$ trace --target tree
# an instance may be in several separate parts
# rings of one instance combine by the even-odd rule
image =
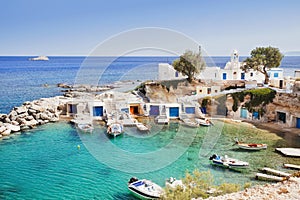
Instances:
[[[269,76],[267,70],[271,69],[272,68],[276,68],[280,66],[283,56],[280,52],[278,48],[270,47],[271,46],[267,47],[258,47],[255,49],[251,51],[251,55],[250,59],[249,57],[243,62],[245,63],[242,68],[244,71],[248,71],[249,69],[253,69],[260,72],[264,74],[265,78],[264,84],[268,84],[269,80]]]
[[[189,50],[184,53],[184,54],[180,56],[180,58],[174,61],[173,64],[174,69],[186,76],[187,76],[187,80],[191,83],[197,73],[198,73],[206,67],[206,64],[200,52],[199,53],[195,53]]]

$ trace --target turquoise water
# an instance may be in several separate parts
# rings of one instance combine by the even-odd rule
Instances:
[[[115,138],[109,138],[105,133],[105,128],[95,123],[95,131],[91,134],[78,132],[72,125],[66,122],[57,123],[44,125],[32,130],[24,132],[20,135],[15,135],[11,139],[1,141],[0,150],[0,158],[1,162],[0,169],[0,199],[134,199],[127,190],[127,182],[130,177],[135,176],[150,179],[163,186],[165,179],[171,176],[179,178],[184,176],[186,170],[191,171],[195,169],[202,171],[210,170],[214,177],[216,183],[227,182],[243,184],[252,180],[259,167],[268,166],[278,168],[285,162],[300,164],[298,159],[286,158],[274,152],[274,147],[279,143],[284,145],[284,141],[275,135],[270,133],[261,134],[256,130],[249,133],[249,129],[240,125],[229,125],[216,122],[222,132],[216,137],[210,140],[214,133],[208,128],[202,127],[195,129],[185,127],[175,122],[167,126],[153,126],[151,132],[147,134],[138,132],[135,128],[127,128],[123,136]],[[151,160],[140,160],[133,163],[126,157],[120,157],[111,147],[134,154],[155,152],[163,148],[176,150],[182,148],[187,150],[168,166]],[[249,162],[251,167],[248,172],[241,173],[216,167],[212,167],[209,163],[208,158],[212,153],[226,154]],[[241,151],[232,146],[234,137],[250,140],[253,139],[268,143],[269,147],[267,151],[249,152]],[[212,144],[207,150],[209,156],[203,156],[201,152],[204,146],[203,141]],[[107,158],[111,159],[115,166],[108,166]],[[148,168],[160,166],[153,172]],[[176,145],[172,145],[173,138],[177,138]],[[163,162],[163,153],[157,157]],[[132,171],[141,171],[141,173],[132,173]],[[193,140],[186,139],[192,136]],[[76,148],[80,144],[80,149]]]

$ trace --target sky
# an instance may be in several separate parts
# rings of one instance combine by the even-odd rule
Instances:
[[[249,55],[252,49],[259,46],[273,46],[279,48],[281,52],[300,51],[300,1],[296,0],[191,0],[184,1],[172,0],[51,0],[2,0],[0,4],[0,55],[75,55],[89,55],[100,43],[125,31],[146,27],[158,27],[176,31],[183,34],[197,42],[210,56],[228,56],[234,48],[239,51],[240,55]]]

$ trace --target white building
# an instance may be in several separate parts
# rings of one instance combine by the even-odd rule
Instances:
[[[265,78],[264,74],[261,73],[252,69],[247,72],[245,72],[240,68],[243,63],[239,61],[239,54],[235,49],[231,55],[231,61],[227,62],[225,67],[222,69],[216,66],[212,67],[208,67],[195,77],[199,79],[212,80],[236,80],[255,81],[258,83],[264,83]],[[170,64],[166,63],[160,63],[158,68],[159,70],[158,80],[169,80],[186,78],[186,76],[182,76],[181,73],[177,72]],[[275,82],[283,78],[283,70],[279,68],[273,68],[268,71],[271,80],[276,80]],[[278,85],[280,84],[275,84]]]

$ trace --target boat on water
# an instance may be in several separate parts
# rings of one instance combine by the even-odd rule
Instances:
[[[239,148],[249,150],[258,150],[267,149],[267,144],[263,144],[251,143],[247,143],[239,142],[236,138],[236,144]]]
[[[212,163],[214,165],[221,166],[227,168],[248,168],[250,163],[242,161],[232,158],[230,158],[226,155],[223,157],[216,154],[213,154],[209,159]]]
[[[212,123],[209,119],[205,118],[195,118],[195,120],[199,125],[204,126],[211,126],[212,124]]]
[[[110,135],[111,135],[115,137],[122,134],[124,132],[124,128],[122,124],[120,123],[115,123],[117,122],[110,124],[107,129],[107,133]]]
[[[142,123],[136,123],[136,126],[139,131],[145,132],[149,131],[149,128]]]
[[[170,177],[170,178],[166,180],[165,185],[166,187],[172,189],[177,189],[175,188],[179,187],[183,189],[187,188],[186,187],[183,183],[182,180],[177,180],[176,178]]]
[[[152,181],[144,179],[140,180],[134,177],[133,177],[129,180],[128,184],[128,188],[131,193],[135,196],[141,199],[158,199],[163,195],[164,191],[160,186],[155,183],[152,182]]]
[[[190,119],[187,118],[182,120],[184,123],[184,125],[195,128],[199,127],[199,124],[198,123],[193,121]]]
[[[78,129],[84,132],[92,132],[93,130],[94,129],[92,124],[88,123],[79,123],[75,125],[79,128]]]
[[[39,57],[29,58],[30,61],[49,61],[49,58],[46,56],[37,56]]]

